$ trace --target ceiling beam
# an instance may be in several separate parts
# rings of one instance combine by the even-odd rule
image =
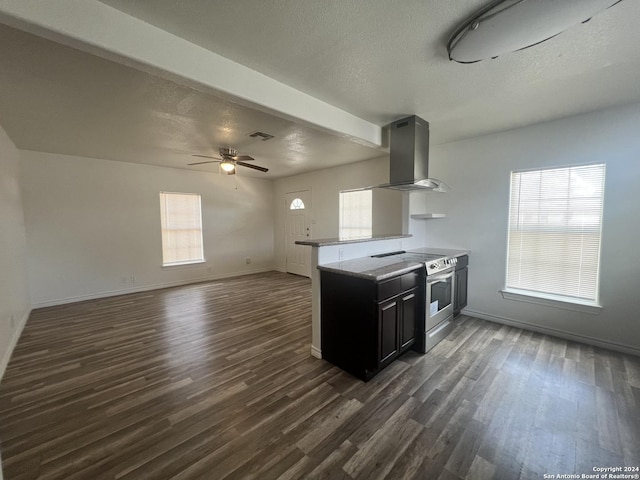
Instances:
[[[370,146],[380,146],[382,142],[382,129],[376,125],[253,70],[126,14],[96,0],[57,0],[53,2],[37,0],[0,0],[0,22],[59,43],[120,63],[228,100]]]

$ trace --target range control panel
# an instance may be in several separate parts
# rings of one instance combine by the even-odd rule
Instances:
[[[426,263],[427,275],[431,275],[447,269],[456,265],[457,264],[457,260],[456,256],[451,258],[444,258],[432,261]]]

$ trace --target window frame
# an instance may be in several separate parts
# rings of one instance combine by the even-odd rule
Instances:
[[[514,170],[510,172],[509,180],[510,184],[508,206],[508,220],[506,246],[504,288],[500,290],[502,297],[506,299],[555,307],[570,310],[594,314],[599,314],[603,308],[600,302],[600,283],[601,273],[602,231],[604,219],[604,206],[606,191],[606,162],[593,162],[559,166],[553,166]],[[507,280],[509,275],[510,239],[512,232],[512,220],[513,178],[514,174],[520,174],[530,172],[543,172],[549,170],[569,169],[596,166],[602,166],[602,192],[600,200],[599,225],[598,234],[599,238],[595,284],[595,299],[589,299],[560,294],[556,294],[507,286]],[[567,208],[566,212],[571,211]]]
[[[162,261],[161,266],[163,269],[190,266],[206,263],[206,259],[204,253],[203,226],[202,217],[202,199],[201,195],[197,193],[179,192],[172,192],[162,191],[159,193],[160,205],[160,209],[161,251]],[[199,244],[200,254],[199,258],[193,258],[186,260],[182,260],[170,262],[165,262],[165,230],[169,230],[165,226],[165,214],[166,205],[163,196],[172,196],[170,195],[192,196],[198,198],[198,217],[199,225],[194,225],[199,231]]]
[[[338,236],[341,240],[345,240],[369,238],[373,237],[373,192],[370,190],[355,190],[351,191],[339,191],[339,215]],[[344,227],[344,217],[343,207],[344,195],[362,194],[363,193],[369,194],[369,199],[370,207],[368,213],[368,227],[348,227]],[[361,235],[345,235],[342,230],[346,228],[356,229],[358,228],[362,229],[367,228],[368,232]]]

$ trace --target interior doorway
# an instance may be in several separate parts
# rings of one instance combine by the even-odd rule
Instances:
[[[296,245],[295,241],[308,240],[311,235],[311,226],[310,222],[311,214],[311,196],[309,190],[285,193],[285,204],[286,216],[285,227],[286,231],[285,235],[286,241],[286,272],[309,277],[311,276],[311,246]]]

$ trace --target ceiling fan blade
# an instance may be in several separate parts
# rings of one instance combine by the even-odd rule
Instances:
[[[220,163],[220,160],[210,160],[212,161],[207,161],[191,163],[187,164],[188,166],[192,166],[196,165],[212,163]]]
[[[236,156],[232,156],[231,158],[235,161],[249,161],[256,160],[252,157],[247,155],[240,155]]]
[[[263,167],[255,165],[249,164],[239,161],[235,163],[238,165],[239,165],[257,170],[264,172],[268,172],[268,168]]]
[[[192,156],[196,157],[207,158],[217,160],[221,160],[221,158],[219,157],[215,157],[207,155],[196,154],[192,154]]]
[[[196,154],[192,154],[193,157],[206,158],[212,159],[212,161],[207,161],[191,163],[187,164],[189,166],[211,163],[219,163],[222,159],[215,157],[206,155]]]

